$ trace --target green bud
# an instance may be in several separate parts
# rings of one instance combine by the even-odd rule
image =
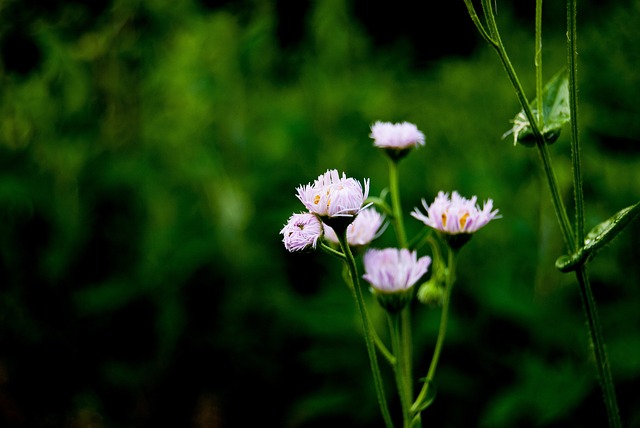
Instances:
[[[440,283],[440,281],[434,277],[421,285],[418,290],[417,295],[418,300],[422,303],[431,306],[441,306],[442,302],[444,298],[444,289]]]

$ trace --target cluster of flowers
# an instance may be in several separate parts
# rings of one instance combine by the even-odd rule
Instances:
[[[369,191],[369,180],[365,178],[363,186],[358,180],[339,174],[337,170],[328,170],[313,182],[297,187],[297,197],[306,208],[307,212],[293,214],[281,231],[285,248],[291,252],[316,249],[323,239],[333,243],[339,242],[336,232],[345,231],[349,247],[361,248],[369,244],[384,232],[384,216],[366,204]],[[498,211],[493,209],[492,199],[485,202],[482,208],[478,207],[476,195],[468,200],[454,191],[451,195],[440,191],[430,206],[423,198],[424,215],[417,207],[411,214],[414,218],[441,233],[447,242],[464,242],[475,232],[497,216]],[[363,278],[371,284],[374,294],[404,294],[413,287],[428,270],[431,260],[429,256],[417,257],[417,252],[405,249],[388,248],[367,250],[363,257],[365,272]],[[374,139],[374,146],[385,150],[391,159],[397,160],[403,157],[413,148],[424,145],[424,136],[415,125],[407,122],[400,123],[376,122],[371,128],[370,137]]]

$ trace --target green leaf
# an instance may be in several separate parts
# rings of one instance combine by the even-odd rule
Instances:
[[[563,272],[570,272],[587,262],[588,258],[594,254],[598,250],[615,238],[640,212],[640,201],[634,205],[628,207],[621,210],[605,221],[595,226],[585,237],[584,246],[571,255],[564,255],[558,258],[556,262],[556,267]]]
[[[570,121],[569,92],[569,83],[568,76],[565,70],[561,70],[548,82],[543,90],[542,110],[543,121],[542,132],[547,144],[551,144],[555,142],[559,136],[562,126]],[[503,138],[510,134],[514,134],[514,144],[519,143],[530,148],[535,145],[535,138],[529,122],[523,109],[513,119],[513,127],[503,135]],[[531,112],[537,117],[537,98],[530,103]]]
[[[418,414],[423,411],[432,404],[436,396],[437,388],[435,382],[422,378],[428,385],[427,392],[423,398],[421,393],[418,399],[420,401],[416,401],[411,407],[411,413]]]

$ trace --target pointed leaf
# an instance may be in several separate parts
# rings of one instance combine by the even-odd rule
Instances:
[[[424,378],[425,383],[429,383],[424,398],[421,393],[417,400],[421,401],[416,401],[411,407],[411,413],[418,414],[423,411],[432,404],[436,396],[437,390],[435,382],[428,380]]]
[[[598,250],[615,238],[633,219],[640,214],[640,201],[636,204],[623,209],[605,221],[595,226],[587,235],[584,242],[584,246],[572,255],[564,255],[558,258],[556,262],[556,266],[560,271],[565,272],[572,271],[582,265]]]
[[[570,121],[569,92],[569,83],[568,76],[565,70],[559,72],[548,82],[543,90],[542,110],[543,122],[542,132],[547,143],[551,144],[556,141],[560,134],[562,126]],[[502,136],[504,137],[510,134],[514,134],[514,145],[517,143],[530,147],[535,145],[535,139],[529,122],[523,110],[521,110],[513,120],[513,127]],[[533,113],[537,118],[537,97],[529,104]]]

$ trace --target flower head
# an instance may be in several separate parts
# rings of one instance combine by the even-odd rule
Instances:
[[[411,290],[417,281],[426,273],[432,259],[428,256],[417,258],[417,253],[405,249],[387,248],[382,250],[370,249],[365,253],[363,259],[365,271],[363,278],[370,283],[376,296],[381,304],[390,311],[397,311],[406,305],[412,296]]]
[[[371,132],[370,137],[374,139],[374,146],[385,149],[389,155],[396,159],[402,157],[412,148],[425,144],[425,139],[424,135],[414,124],[407,122],[397,123],[383,122],[377,121],[371,127]]]
[[[300,200],[310,212],[317,215],[323,219],[337,217],[354,217],[361,211],[364,200],[368,197],[369,187],[369,181],[365,178],[364,185],[364,191],[360,182],[352,178],[347,178],[344,172],[341,177],[337,170],[327,170],[324,174],[320,175],[314,182],[297,187],[297,196]]]
[[[416,251],[411,252],[407,249],[388,248],[384,249],[370,249],[364,255],[363,259],[365,271],[363,278],[366,280],[376,289],[383,292],[393,292],[405,290],[410,288],[426,273],[431,261],[430,256],[424,256],[418,259]]]
[[[372,208],[367,208],[360,212],[356,218],[347,228],[347,241],[350,246],[355,247],[367,245],[374,239],[378,237],[384,230],[383,224],[384,220],[384,216]],[[325,226],[325,238],[334,243],[339,243],[338,238],[334,230],[329,226]]]
[[[422,203],[426,211],[426,215],[421,212],[417,208],[410,214],[415,218],[421,221],[426,225],[448,235],[471,234],[484,226],[490,221],[495,218],[499,218],[498,214],[498,210],[493,210],[493,201],[490,199],[485,202],[482,209],[477,205],[477,197],[473,196],[470,200],[462,197],[455,191],[452,194],[450,199],[448,194],[440,191],[432,204],[429,206],[423,198]]]
[[[321,237],[323,233],[323,229],[321,221],[315,215],[308,213],[302,213],[298,214],[293,214],[289,219],[287,223],[280,232],[283,236],[283,242],[286,249],[290,252],[301,251],[306,250],[311,248],[315,249],[318,241]]]

